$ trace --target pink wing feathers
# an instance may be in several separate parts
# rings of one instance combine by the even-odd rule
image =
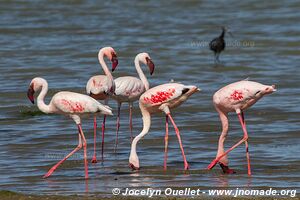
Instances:
[[[86,95],[70,92],[60,92],[56,94],[55,94],[52,99],[52,105],[54,105],[58,111],[65,113],[73,114],[94,113],[99,112],[103,113],[104,112],[108,114],[111,114],[111,109],[107,106],[105,106],[98,102],[94,99]]]
[[[108,94],[112,94],[114,91],[114,85],[113,81],[106,76],[104,75],[99,75],[91,77],[87,83],[86,90],[88,94],[95,94],[95,95],[103,93]]]
[[[116,87],[115,94],[118,96],[128,96],[126,97],[133,96],[138,96],[142,94],[145,90],[144,86],[141,80],[137,78],[129,76],[123,76],[125,77],[121,77],[114,80],[115,82]]]
[[[159,105],[165,103],[166,103],[180,97],[183,94],[189,90],[189,88],[188,87],[181,84],[175,83],[170,83],[166,84],[160,85],[150,89],[141,96],[140,99],[144,104],[148,104],[153,106],[155,105]]]

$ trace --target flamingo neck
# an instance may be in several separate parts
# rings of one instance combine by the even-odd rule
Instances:
[[[37,98],[37,105],[39,109],[40,110],[45,113],[50,113],[51,111],[50,106],[45,104],[44,99],[48,91],[48,86],[47,82],[43,82],[42,84],[42,88],[40,93],[39,94]]]
[[[101,49],[98,54],[98,59],[101,66],[106,76],[108,76],[112,81],[113,79],[113,78],[110,71],[107,66],[104,60],[104,53]]]
[[[150,113],[146,110],[142,104],[140,102],[140,107],[141,111],[143,118],[142,116],[143,122],[143,129],[140,134],[136,136],[132,142],[130,155],[130,159],[135,160],[139,163],[138,158],[136,150],[136,146],[138,141],[145,135],[147,134],[150,128],[151,124],[151,117]]]
[[[223,27],[221,35],[219,36],[220,38],[224,38],[225,34],[225,29]]]
[[[146,91],[147,90],[149,89],[149,83],[147,79],[140,66],[140,61],[139,57],[136,57],[134,63],[135,63],[135,67],[139,76],[139,77],[143,83]]]

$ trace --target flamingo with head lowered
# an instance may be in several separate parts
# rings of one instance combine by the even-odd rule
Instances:
[[[37,98],[37,105],[40,110],[45,113],[51,113],[68,115],[74,120],[77,125],[79,134],[79,142],[77,147],[70,153],[64,158],[51,168],[44,176],[45,179],[50,176],[57,168],[60,165],[67,159],[76,152],[83,147],[84,149],[85,177],[87,180],[88,176],[87,149],[86,141],[81,125],[81,116],[83,115],[92,114],[96,115],[100,113],[106,115],[113,115],[110,107],[103,105],[92,98],[86,95],[81,94],[72,92],[64,91],[56,93],[48,105],[45,104],[44,99],[47,93],[48,89],[48,84],[46,80],[39,77],[35,77],[31,82],[28,90],[27,95],[31,102],[34,103],[34,93],[40,91],[41,91]]]
[[[236,82],[228,85],[222,88],[215,93],[213,97],[213,102],[218,113],[222,124],[222,132],[219,139],[218,149],[216,157],[207,168],[212,169],[218,162],[224,173],[231,174],[236,172],[228,167],[228,161],[227,154],[241,144],[245,142],[246,149],[246,153],[248,168],[248,175],[251,175],[250,159],[249,155],[248,142],[248,135],[243,111],[250,107],[266,94],[270,94],[276,91],[275,85],[270,86],[261,84],[253,81],[244,80],[242,81]],[[244,135],[241,140],[226,151],[224,151],[224,143],[228,133],[228,112],[236,112],[238,116]]]
[[[115,51],[112,47],[105,47],[101,49],[100,50],[98,54],[98,59],[101,66],[105,74],[106,75],[97,75],[90,78],[87,83],[86,88],[86,92],[92,97],[97,100],[104,100],[104,104],[107,104],[108,98],[111,95],[115,92],[115,84],[113,78],[113,77],[104,60],[104,56],[108,58],[112,63],[112,71],[114,71],[118,64],[117,55]],[[95,163],[97,162],[96,155],[96,140],[97,126],[96,115],[94,118],[94,152],[93,157],[91,162]],[[102,159],[103,161],[104,143],[104,138],[105,126],[106,116],[105,114],[103,119],[102,126]]]
[[[132,112],[133,102],[138,100],[141,95],[147,90],[149,89],[149,83],[141,68],[140,63],[142,63],[148,66],[150,71],[150,75],[152,75],[155,67],[148,53],[140,53],[135,57],[134,64],[135,62],[135,67],[139,76],[139,78],[134,77],[132,76],[128,76],[120,77],[114,80],[116,88],[115,93],[112,97],[114,99],[118,102],[118,110],[116,130],[116,135],[115,150],[116,150],[118,142],[118,135],[120,124],[120,114],[121,104],[124,102],[128,102],[129,106],[129,122],[131,137],[131,142],[132,140]]]
[[[164,169],[166,169],[168,141],[168,120],[169,118],[174,127],[178,139],[184,162],[184,169],[186,170],[189,168],[184,151],[179,131],[170,113],[170,109],[175,108],[182,104],[185,101],[193,94],[198,91],[201,91],[195,86],[189,86],[177,83],[167,83],[152,88],[142,94],[139,100],[139,105],[142,113],[143,119],[143,129],[140,134],[136,136],[132,142],[130,155],[129,160],[129,164],[132,169],[140,169],[139,159],[136,150],[137,142],[148,133],[151,125],[151,113],[164,112],[166,115],[166,127],[165,144],[165,148]]]

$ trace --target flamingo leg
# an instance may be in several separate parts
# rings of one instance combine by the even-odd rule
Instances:
[[[78,129],[81,136],[84,150],[84,157],[85,173],[85,178],[88,179],[88,168],[87,153],[87,147],[86,140],[84,134],[82,130],[81,124],[78,124]]]
[[[219,160],[225,156],[234,149],[238,146],[244,142],[246,142],[248,140],[248,136],[245,124],[244,125],[244,120],[240,113],[238,113],[238,116],[242,126],[242,128],[244,132],[244,137],[239,142],[234,145],[224,153],[216,158],[217,159],[213,160],[207,168],[208,169],[212,169],[219,161]],[[233,170],[228,168],[229,167],[222,164],[220,164],[222,168],[224,173],[236,173]],[[249,171],[250,165],[250,158],[248,161],[248,174],[252,172]],[[248,144],[246,144],[246,154],[248,151],[247,159],[249,155],[249,153],[247,148],[248,146]]]
[[[58,167],[60,165],[71,156],[80,149],[82,148],[81,136],[79,132],[78,137],[79,135],[78,145],[75,149],[64,158],[61,160],[50,169],[43,177],[44,178],[46,178],[52,175],[52,174]]]
[[[165,149],[164,164],[164,170],[168,169],[167,168],[167,161],[168,147],[168,115],[166,115],[166,127],[165,142]]]
[[[105,128],[106,116],[105,114],[103,119],[102,126],[102,142],[101,147],[102,161],[104,160],[104,138]]]
[[[129,103],[129,121],[130,131],[131,143],[133,139],[133,135],[132,131],[133,127],[132,122],[132,107],[133,107],[132,103]]]
[[[118,142],[118,135],[120,124],[120,115],[121,103],[118,103],[118,112],[117,117],[116,132],[116,136],[115,145],[114,152],[116,153]]]
[[[251,176],[251,170],[250,157],[249,152],[248,139],[248,135],[247,131],[246,126],[244,115],[244,114],[242,111],[241,114],[238,114],[239,119],[244,133],[244,138],[247,138],[247,140],[245,140],[246,152],[247,161],[248,171],[248,175]]]
[[[96,114],[94,117],[94,152],[93,157],[91,161],[91,163],[97,163],[96,154],[96,141],[97,127],[97,123]]]
[[[184,162],[184,169],[187,170],[189,169],[189,166],[187,162],[183,147],[181,139],[179,130],[176,125],[170,113],[167,114],[168,118],[170,118],[171,122],[173,125],[178,139],[179,143],[183,158]]]

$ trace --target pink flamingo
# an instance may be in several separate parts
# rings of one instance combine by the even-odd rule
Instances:
[[[105,47],[101,49],[100,48],[98,55],[98,59],[101,66],[105,74],[106,75],[99,75],[91,77],[88,81],[86,87],[87,94],[88,94],[92,97],[97,100],[104,100],[104,104],[107,105],[108,97],[114,93],[115,89],[115,85],[113,79],[113,77],[104,60],[104,56],[106,56],[112,63],[112,71],[114,71],[118,64],[117,56],[115,50],[111,47]],[[94,116],[94,152],[93,157],[91,161],[93,163],[97,163],[96,154],[96,139],[97,125],[96,116]],[[104,145],[104,138],[105,126],[106,116],[105,114],[103,119],[102,126],[102,159],[103,161]]]
[[[124,102],[128,102],[129,106],[129,119],[131,138],[131,142],[133,137],[132,134],[132,112],[133,102],[139,99],[139,98],[144,92],[145,91],[149,89],[149,83],[140,66],[140,62],[143,63],[148,66],[150,71],[150,75],[152,75],[155,67],[148,53],[140,53],[135,57],[134,64],[135,62],[135,67],[136,69],[140,79],[137,78],[132,76],[128,76],[120,77],[114,80],[116,88],[115,93],[112,97],[114,99],[118,102],[118,110],[116,130],[116,135],[115,150],[116,150],[118,142],[118,135],[120,124],[120,114],[121,104]]]
[[[216,157],[207,168],[212,169],[218,162],[221,167],[224,173],[232,174],[236,172],[228,167],[228,161],[227,154],[235,148],[244,142],[246,146],[246,153],[248,168],[248,175],[251,175],[250,159],[249,155],[248,146],[248,135],[243,111],[250,107],[266,94],[270,94],[276,90],[274,85],[270,86],[261,84],[253,81],[245,80],[233,83],[222,88],[215,93],[213,97],[213,102],[218,113],[222,124],[222,132],[219,139],[218,149]],[[228,112],[236,112],[240,121],[244,135],[242,139],[225,152],[224,149],[224,142],[227,136],[228,132],[228,124],[229,126],[228,117]]]
[[[95,115],[99,113],[106,115],[113,115],[110,107],[103,105],[92,98],[86,95],[65,91],[59,92],[54,95],[52,99],[48,105],[45,104],[44,99],[47,93],[48,89],[48,84],[46,80],[42,78],[36,76],[31,82],[28,90],[27,95],[31,102],[34,103],[34,93],[41,90],[37,98],[37,105],[40,110],[45,113],[51,113],[68,115],[74,120],[78,127],[79,135],[79,142],[77,147],[70,153],[64,158],[51,168],[44,176],[45,179],[50,176],[57,168],[60,165],[67,159],[76,152],[83,146],[84,150],[85,178],[88,178],[87,150],[86,140],[81,126],[81,116],[86,115],[92,113]]]
[[[133,141],[132,141],[130,157],[129,158],[129,164],[132,169],[139,169],[139,159],[136,152],[136,147],[137,143],[141,138],[147,134],[150,128],[151,122],[151,114],[158,112],[164,112],[166,115],[166,125],[165,146],[164,169],[166,170],[167,155],[168,141],[168,119],[170,119],[175,129],[176,134],[178,139],[184,162],[184,169],[186,170],[189,168],[183,148],[179,131],[170,113],[170,109],[177,107],[193,94],[198,91],[201,91],[195,86],[187,86],[182,84],[176,83],[169,83],[160,85],[150,89],[140,96],[139,105],[142,113],[143,119],[143,129],[141,133],[135,137]]]

